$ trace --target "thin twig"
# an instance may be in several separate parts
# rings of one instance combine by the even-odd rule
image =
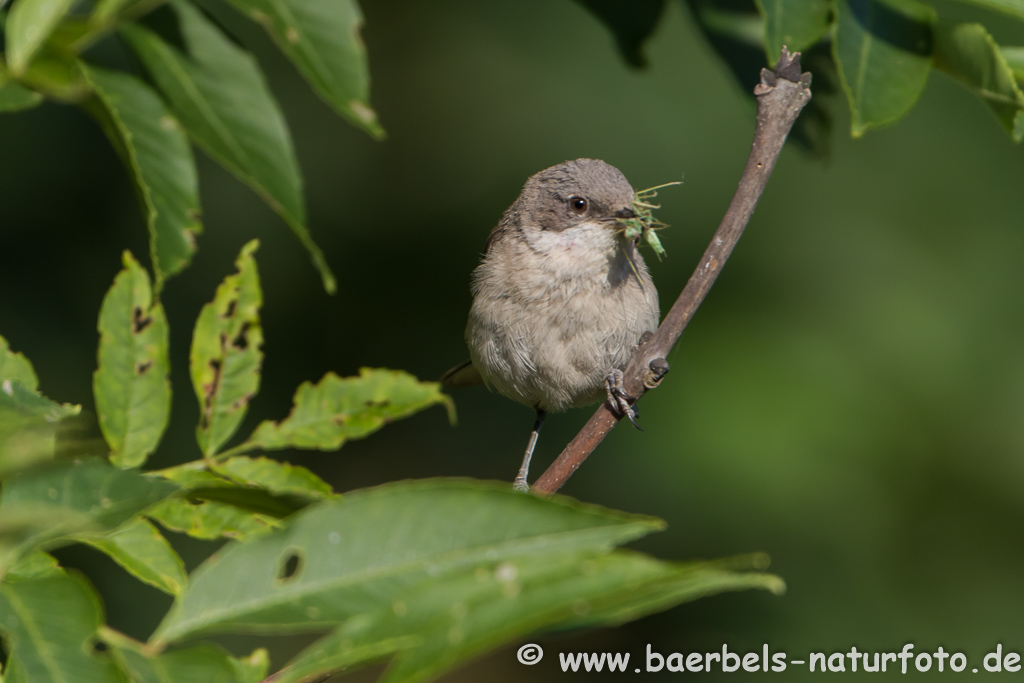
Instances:
[[[732,202],[693,275],[653,336],[637,348],[624,371],[624,389],[631,396],[638,398],[659,383],[667,368],[666,358],[713,284],[743,232],[761,195],[793,123],[810,98],[811,75],[800,71],[799,53],[790,54],[785,46],[774,71],[762,69],[760,82],[754,89],[758,109],[755,134],[750,155]],[[530,489],[539,493],[552,493],[558,490],[609,433],[621,417],[606,403],[602,404],[583,428]]]

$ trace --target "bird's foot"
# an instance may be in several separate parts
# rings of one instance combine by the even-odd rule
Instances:
[[[656,358],[651,360],[648,366],[649,370],[644,379],[644,384],[647,389],[653,389],[657,387],[668,373],[669,369],[669,365],[666,359],[662,358]]]
[[[530,488],[525,476],[520,475],[516,477],[513,483],[513,490],[520,492],[529,492]]]
[[[623,386],[624,375],[621,369],[613,368],[604,379],[609,403],[622,416],[627,417],[636,429],[643,431],[636,421],[639,416],[638,410],[630,403],[636,399],[627,394]]]

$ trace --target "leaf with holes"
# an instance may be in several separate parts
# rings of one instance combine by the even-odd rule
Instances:
[[[139,79],[123,73],[84,65],[83,71],[101,105],[87,107],[99,120],[129,168],[145,213],[149,232],[150,250],[157,290],[161,289],[163,281],[178,273],[189,264],[195,251],[195,237],[201,230],[197,172],[188,139],[178,122],[151,88]]]
[[[434,405],[442,405],[448,410],[450,419],[454,420],[454,406],[449,397],[441,392],[439,383],[423,382],[402,371],[362,368],[359,376],[343,378],[329,372],[318,384],[303,383],[296,392],[292,411],[288,418],[278,423],[263,421],[239,450],[293,448],[331,450],[339,448],[345,441],[364,437],[378,430],[388,422],[408,416]]]
[[[285,53],[322,98],[340,114],[378,139],[384,138],[384,133],[369,102],[369,75],[365,48],[360,33],[363,18],[356,0],[229,0],[238,10],[264,26],[280,49]]]
[[[235,658],[220,646],[210,643],[204,643],[167,653],[154,653],[141,643],[110,629],[102,629],[101,634],[104,641],[110,648],[114,659],[131,677],[136,683],[177,683],[181,682],[224,683],[258,683],[265,678],[270,663],[265,649],[258,649],[246,658]]]
[[[74,0],[18,0],[13,6],[7,19],[5,28],[7,65],[12,73],[17,76],[23,75],[34,57],[74,3]]]
[[[804,51],[822,39],[828,31],[831,25],[832,2],[828,0],[757,0],[758,8],[765,19],[765,28],[764,43],[769,65],[774,67],[780,56],[782,47],[787,46],[790,52]]]
[[[98,368],[93,375],[93,388],[99,424],[111,451],[111,460],[118,466],[127,468],[140,466],[157,446],[169,420],[171,393],[169,378],[168,326],[162,305],[153,300],[148,274],[126,250],[123,256],[124,269],[116,277],[102,304],[98,326],[100,337],[98,352]]]
[[[41,521],[20,536],[17,542],[3,548],[0,554],[0,568],[36,548],[48,548],[67,543],[71,535],[88,531],[99,532],[113,530],[134,516],[177,491],[178,485],[159,478],[140,474],[136,471],[119,469],[98,458],[90,458],[77,461],[63,461],[22,473],[6,481],[0,495],[0,518],[37,519]]]
[[[177,16],[180,35],[186,45],[184,52],[169,44],[155,33],[137,24],[125,24],[120,30],[177,115],[181,123],[195,142],[222,165],[255,190],[285,221],[310,253],[328,292],[334,292],[336,283],[322,253],[309,234],[302,194],[302,179],[285,121],[254,59],[230,40],[198,10],[187,2],[175,1],[169,4]]]
[[[0,630],[4,633],[9,655],[5,674],[7,681],[25,683],[128,683],[110,657],[94,652],[94,643],[103,618],[101,603],[94,590],[82,576],[61,570],[50,557],[44,561],[35,561],[30,571],[12,570],[0,585]]]
[[[188,582],[183,562],[162,534],[150,522],[135,517],[113,531],[102,534],[84,534],[80,540],[102,551],[138,579],[174,596],[181,591]]]
[[[932,44],[932,31],[935,20],[935,10],[914,0],[838,0],[836,7],[836,26],[833,44],[833,51],[843,86],[849,100],[852,116],[852,136],[860,138],[868,129],[893,123],[904,116],[916,103],[925,86],[931,68]]]
[[[282,672],[280,683],[296,683],[395,654],[381,681],[392,683],[431,680],[469,658],[535,631],[622,623],[690,600],[724,591],[763,587],[779,593],[784,585],[776,576],[725,569],[712,563],[668,563],[634,552],[620,551],[602,555],[562,553],[525,557],[476,567],[416,587],[380,611],[347,622],[303,652]]]
[[[286,527],[265,536],[227,547],[193,573],[189,585],[153,636],[153,643],[163,644],[210,631],[320,631],[352,616],[390,607],[392,600],[420,582],[434,582],[455,571],[527,557],[541,558],[572,552],[602,554],[615,546],[664,527],[661,520],[611,511],[559,497],[543,498],[518,494],[506,486],[470,481],[428,480],[391,484],[315,504],[293,516]]]
[[[935,67],[952,76],[984,101],[1016,143],[1024,140],[1024,95],[1015,80],[1013,72],[993,38],[981,24],[952,23],[940,22],[935,30]]]
[[[249,402],[259,389],[263,337],[259,318],[262,296],[256,264],[252,255],[258,247],[258,240],[253,240],[244,246],[236,262],[238,273],[227,277],[218,288],[213,301],[202,308],[195,327],[190,354],[190,373],[200,408],[200,421],[196,431],[198,443],[204,456],[211,457],[234,434],[245,415]]]

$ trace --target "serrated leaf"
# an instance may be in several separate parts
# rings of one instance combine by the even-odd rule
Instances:
[[[11,351],[9,343],[0,335],[0,382],[6,381],[19,382],[30,391],[36,391],[38,387],[38,379],[30,362],[23,354]]]
[[[1024,95],[1015,81],[1013,72],[993,38],[981,24],[938,22],[935,32],[935,66],[952,76],[984,101],[1016,142],[1024,141],[1024,130],[1016,127],[1017,116],[1024,110]]]
[[[24,74],[33,58],[44,44],[50,35],[73,5],[74,0],[18,0],[13,6],[7,18],[5,30],[7,64],[13,74],[19,76]]]
[[[168,325],[162,305],[153,300],[148,274],[126,250],[123,255],[124,269],[116,277],[101,306],[98,325],[100,337],[98,352],[98,367],[93,376],[93,389],[100,428],[111,450],[110,456],[113,463],[123,468],[136,467],[142,464],[157,446],[169,420],[171,397],[169,374]]]
[[[16,668],[16,680],[28,683],[128,683],[126,679],[108,656],[94,652],[93,647],[97,631],[104,619],[98,596],[85,579],[77,574],[68,573],[54,566],[51,570],[29,577],[11,572],[0,585],[0,628],[10,649],[8,680],[15,680],[9,669]]]
[[[506,486],[466,481],[432,480],[392,484],[317,503],[291,517],[288,527],[242,544],[230,545],[193,573],[189,587],[179,598],[152,638],[158,644],[212,631],[305,631],[322,629],[357,614],[389,607],[392,599],[422,581],[436,581],[448,574],[476,566],[527,556],[577,552],[602,553],[617,545],[663,527],[660,520],[610,511],[558,497],[547,499],[518,494]]]
[[[278,423],[264,421],[238,450],[295,448],[329,450],[339,449],[345,441],[364,437],[378,430],[390,421],[411,415],[433,405],[444,405],[452,417],[454,408],[450,398],[441,392],[440,383],[422,382],[402,371],[362,368],[359,376],[343,378],[329,372],[318,384],[303,383],[295,394],[292,411],[288,418]]]
[[[322,499],[334,495],[330,485],[306,468],[285,463],[263,457],[253,458],[237,456],[211,466],[215,472],[237,483],[261,488],[273,494],[286,495],[290,494],[316,499]]]
[[[253,240],[244,246],[236,262],[238,273],[227,277],[218,288],[213,301],[203,307],[195,327],[190,354],[190,373],[200,408],[200,421],[196,431],[197,440],[204,456],[211,457],[234,434],[245,415],[249,402],[259,389],[263,337],[259,317],[262,295],[256,264],[252,255],[258,247],[258,240]]]
[[[369,105],[369,76],[366,51],[360,35],[363,18],[356,0],[229,0],[239,11],[264,26],[280,49],[285,53],[322,98],[340,114],[379,140],[385,135],[374,111]]]
[[[838,0],[836,7],[836,26],[833,43],[833,51],[843,86],[849,100],[852,116],[851,134],[856,138],[863,135],[868,129],[888,125],[902,118],[916,103],[925,86],[930,71],[935,13],[931,7],[912,0]]]
[[[58,462],[44,468],[37,468],[8,479],[0,493],[0,515],[3,519],[35,516],[46,521],[45,525],[33,528],[15,544],[1,550],[0,568],[35,549],[52,547],[69,542],[69,536],[87,531],[99,532],[116,528],[135,515],[175,492],[179,487],[168,481],[129,470],[119,469],[100,459],[90,458],[72,462]]]
[[[106,628],[103,635],[104,640],[110,647],[114,658],[131,677],[134,683],[181,683],[188,682],[217,683],[260,683],[267,674],[269,659],[266,650],[257,649],[247,658],[235,658],[220,646],[210,643],[204,643],[172,652],[154,653],[140,643]]]
[[[646,67],[646,60],[642,50],[644,44],[655,31],[664,11],[665,0],[577,0],[610,29],[623,58],[633,67]]]
[[[172,595],[178,594],[187,583],[184,563],[165,538],[151,523],[135,517],[113,531],[100,535],[85,534],[80,539],[109,556],[131,574],[142,581]]]
[[[758,7],[765,19],[765,32],[764,41],[766,54],[770,66],[774,67],[780,57],[782,46],[787,46],[790,52],[804,51],[819,41],[828,31],[831,25],[832,2],[828,0],[756,0]]]
[[[176,1],[170,3],[179,21],[180,34],[185,44],[185,53],[168,44],[155,33],[137,24],[124,25],[121,31],[171,105],[183,126],[200,147],[259,194],[283,218],[310,253],[328,292],[333,292],[337,286],[322,253],[309,234],[302,194],[302,180],[285,121],[254,59],[228,39],[219,29],[188,3]]]
[[[182,270],[190,263],[195,251],[195,237],[201,230],[197,172],[188,139],[178,122],[151,88],[141,81],[123,73],[85,65],[84,72],[105,111],[107,134],[123,153],[145,212],[150,239],[150,251],[157,291],[161,289],[164,281]]]

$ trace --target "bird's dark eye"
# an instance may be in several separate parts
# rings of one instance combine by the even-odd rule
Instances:
[[[586,212],[588,207],[588,203],[586,199],[582,197],[576,196],[572,196],[569,201],[570,205],[574,211],[578,213],[582,213]]]

